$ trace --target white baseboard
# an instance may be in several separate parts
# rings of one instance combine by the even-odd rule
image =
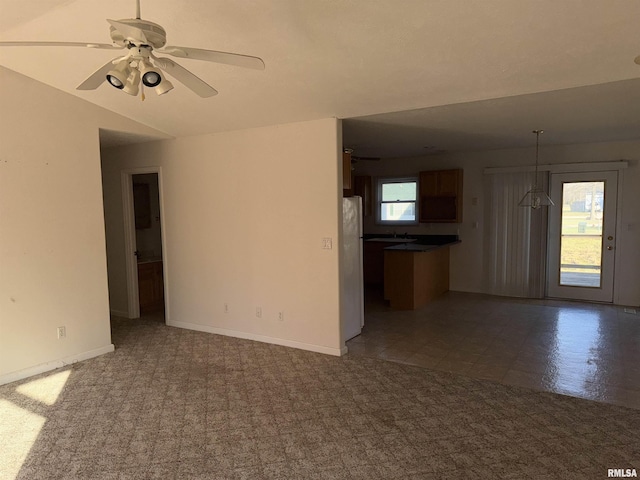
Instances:
[[[17,381],[65,366],[71,364],[99,356],[108,353],[112,352],[116,349],[112,343],[103,347],[49,362],[41,364],[21,370],[0,376],[0,385],[11,383]]]
[[[272,344],[295,348],[314,352],[336,356],[340,356],[346,353],[346,347],[340,348],[334,348],[290,340],[273,337],[238,331],[187,322],[173,321],[168,321],[165,323],[169,326],[193,330],[251,340]]]
[[[125,318],[129,318],[129,312],[127,311],[123,311],[112,309],[110,311],[110,315]]]

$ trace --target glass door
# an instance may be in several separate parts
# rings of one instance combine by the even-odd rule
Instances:
[[[555,174],[551,176],[551,197],[556,206],[549,207],[549,246],[547,278],[548,296],[561,298],[607,302],[613,302],[613,281],[615,250],[615,233],[617,186],[617,172],[591,172],[587,173],[577,173]]]

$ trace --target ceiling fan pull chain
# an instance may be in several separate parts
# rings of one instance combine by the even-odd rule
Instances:
[[[144,87],[144,83],[141,82],[140,86],[141,88],[141,101],[143,101],[145,100]]]

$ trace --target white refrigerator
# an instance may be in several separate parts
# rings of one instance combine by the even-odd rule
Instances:
[[[341,279],[341,323],[344,342],[360,334],[364,325],[363,261],[362,232],[362,204],[360,196],[343,198],[343,236],[340,267]]]

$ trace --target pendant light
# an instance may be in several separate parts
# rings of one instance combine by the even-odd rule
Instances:
[[[534,178],[534,182],[533,186],[517,204],[522,207],[529,207],[533,209],[537,209],[543,206],[553,206],[554,204],[552,200],[542,188],[538,186],[538,171],[539,149],[539,135],[545,132],[542,130],[532,130],[536,135],[536,158]]]

